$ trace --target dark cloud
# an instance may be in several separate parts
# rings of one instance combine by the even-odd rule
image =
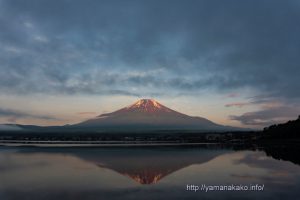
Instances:
[[[81,72],[92,73],[95,67],[104,71],[113,69],[119,72],[130,70],[142,71],[157,68],[163,68],[168,71],[169,75],[157,80],[157,85],[165,85],[165,81],[173,83],[172,90],[203,89],[199,86],[216,88],[222,91],[245,87],[251,87],[275,97],[282,96],[287,98],[300,97],[298,80],[300,59],[300,42],[299,37],[300,29],[297,25],[300,19],[299,4],[295,1],[282,1],[276,0],[271,2],[266,0],[241,2],[237,0],[221,1],[191,1],[187,2],[177,1],[91,1],[39,1],[35,0],[27,1],[14,0],[10,1],[2,1],[0,19],[2,30],[0,34],[0,41],[3,47],[0,60],[2,73],[1,80],[1,91],[12,91],[34,86],[32,92],[47,92],[52,90],[58,93],[62,92],[61,87],[65,87],[70,78]],[[144,83],[147,90],[147,84],[153,83],[151,79],[139,79],[130,77],[133,84],[137,82]],[[125,91],[129,89],[121,85],[112,89],[116,91]],[[94,94],[95,89],[79,88],[72,89],[79,92],[83,89]],[[190,79],[190,82],[176,81],[176,79]],[[103,85],[109,86],[110,81],[102,81]],[[206,79],[199,81],[199,77]],[[35,86],[38,81],[40,86]]]
[[[47,120],[58,120],[58,118],[46,115],[41,115],[29,113],[21,111],[10,109],[4,109],[0,108],[0,117],[2,117],[9,118],[7,119],[11,122],[16,122],[16,120],[26,118],[31,118]]]
[[[269,108],[254,112],[249,112],[242,114],[244,115],[236,116],[233,115],[229,117],[231,120],[235,120],[240,122],[245,125],[265,126],[269,126],[270,125],[284,122],[288,120],[289,119],[296,119],[300,112],[300,109],[290,106],[277,106],[279,107],[275,107]]]

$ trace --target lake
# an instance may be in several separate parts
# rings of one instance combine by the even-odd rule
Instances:
[[[195,146],[176,146],[162,147],[158,146],[148,147],[10,147],[0,146],[0,200],[53,200],[57,199],[70,200],[82,199],[86,200],[111,199],[120,199],[124,200],[131,199],[190,199],[295,199],[300,196],[300,161],[298,154],[300,148],[288,146],[274,146],[255,148],[227,147],[216,145],[199,145]]]

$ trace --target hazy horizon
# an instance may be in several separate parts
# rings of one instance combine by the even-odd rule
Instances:
[[[0,124],[11,123],[45,125],[60,125],[77,123],[104,113],[111,112],[132,104],[140,99],[151,98],[172,109],[191,116],[200,116],[219,124],[250,128],[259,128],[297,118],[300,113],[300,90],[299,86],[300,62],[300,28],[298,24],[300,20],[300,2],[291,0],[281,1],[254,0],[250,1],[228,0],[197,1],[192,0],[187,2],[174,0],[158,1],[114,0],[85,1],[9,0],[0,0]]]

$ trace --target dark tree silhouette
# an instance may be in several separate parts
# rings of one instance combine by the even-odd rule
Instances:
[[[300,114],[297,120],[291,120],[283,124],[280,124],[272,125],[268,127],[264,128],[263,133],[264,138],[270,138],[287,139],[296,138],[300,138]]]

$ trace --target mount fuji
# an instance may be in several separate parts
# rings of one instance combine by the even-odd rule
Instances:
[[[114,112],[108,113],[103,114],[91,119],[82,122],[77,124],[71,125],[71,127],[75,128],[85,128],[102,129],[133,130],[131,129],[140,130],[187,130],[210,131],[220,131],[237,130],[241,130],[238,128],[227,126],[220,125],[213,122],[207,119],[200,117],[195,117],[184,114],[171,109],[161,104],[155,100],[151,99],[141,99],[131,105],[121,109]]]

